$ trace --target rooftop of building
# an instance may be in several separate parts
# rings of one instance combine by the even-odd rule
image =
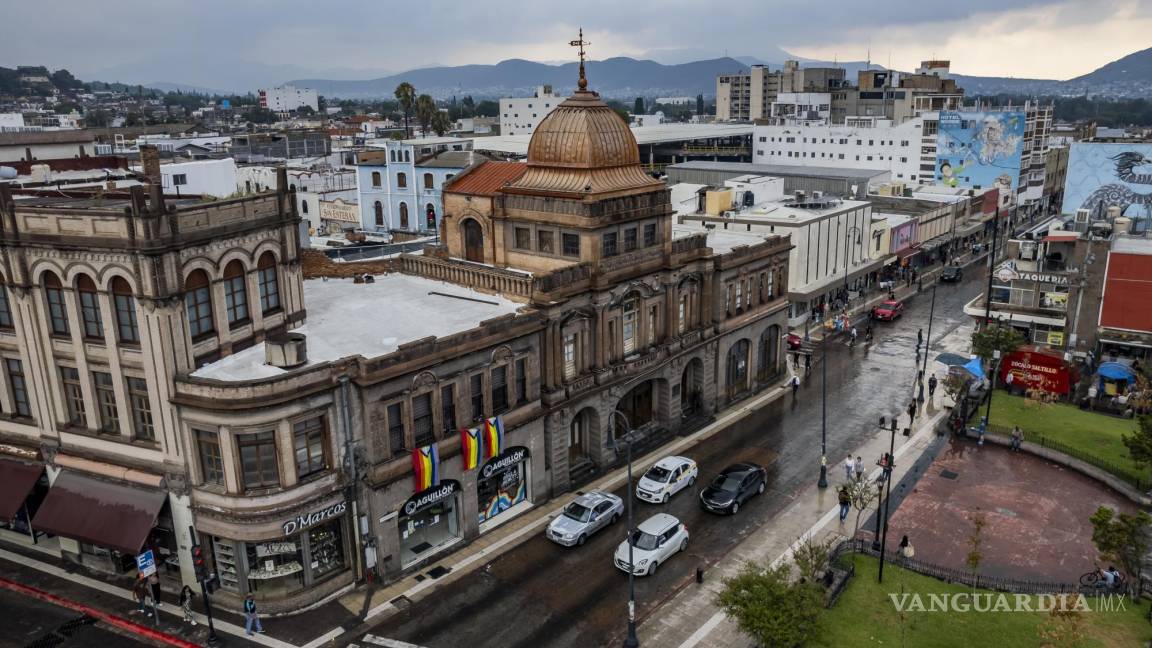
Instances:
[[[455,193],[477,195],[494,195],[499,189],[521,177],[527,169],[527,165],[521,162],[488,161],[462,174],[457,176],[445,187],[445,191]]]
[[[474,151],[468,151],[442,151],[420,160],[415,165],[419,167],[434,168],[446,168],[463,169],[486,158]]]
[[[20,146],[54,144],[83,143],[94,142],[95,136],[91,130],[80,129],[73,130],[41,131],[0,132],[0,146]]]
[[[520,305],[501,297],[484,294],[452,284],[402,274],[376,275],[374,283],[357,284],[351,279],[308,280],[303,282],[304,302],[308,312],[307,322],[293,331],[307,335],[307,367],[356,355],[372,358],[395,352],[400,345],[431,336],[442,337],[467,331],[486,320],[517,312]],[[192,373],[193,377],[230,381],[242,381],[276,377],[285,374],[287,370],[266,364],[265,344],[261,343],[205,366]]]
[[[1112,243],[1111,252],[1124,254],[1147,255],[1152,255],[1152,239],[1143,237],[1127,236],[1119,236],[1114,239]]]
[[[673,238],[678,239],[702,233],[707,233],[707,245],[712,249],[714,254],[721,255],[729,253],[735,248],[741,246],[750,246],[762,243],[770,238],[775,238],[775,235],[765,235],[761,233],[723,229],[716,227],[710,228],[697,224],[684,223],[673,225]]]
[[[689,161],[670,165],[669,169],[733,172],[744,174],[763,175],[782,177],[793,177],[797,176],[835,178],[858,180],[863,183],[878,177],[888,177],[891,171],[879,169],[826,167],[809,165],[784,165],[713,161]]]

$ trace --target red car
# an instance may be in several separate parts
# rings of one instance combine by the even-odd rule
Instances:
[[[902,314],[904,307],[903,303],[895,300],[888,300],[873,308],[874,319],[882,321],[893,321]]]
[[[790,332],[786,337],[786,341],[788,349],[793,351],[801,349],[803,341],[801,336]]]

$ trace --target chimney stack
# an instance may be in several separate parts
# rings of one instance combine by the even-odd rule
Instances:
[[[159,153],[156,145],[139,145],[139,153],[144,175],[149,179],[151,183],[158,186],[162,186],[162,177],[160,165]]]

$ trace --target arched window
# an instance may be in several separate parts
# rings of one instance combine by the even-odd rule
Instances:
[[[375,201],[373,207],[374,211],[375,225],[378,227],[382,227],[385,225],[384,218],[383,207],[381,201]]]
[[[76,286],[83,328],[83,334],[86,339],[100,340],[104,338],[97,288],[92,279],[88,275],[80,274],[76,281]]]
[[[429,173],[423,173],[423,187],[426,189],[434,189],[434,179],[433,174]]]
[[[278,279],[276,257],[270,252],[265,252],[258,260],[258,282],[262,313],[267,314],[280,308],[280,299],[278,287]]]
[[[426,203],[426,212],[427,229],[432,230],[436,229],[436,215],[435,206],[431,203]]]
[[[637,332],[639,321],[639,304],[637,299],[630,299],[623,304],[622,326],[623,342],[623,349],[625,356],[629,355],[636,351]]]
[[[397,174],[397,186],[400,188],[407,188],[407,182],[406,173],[401,172]]]
[[[376,188],[381,187],[381,175],[379,171],[374,171],[371,175],[372,186]]]
[[[46,272],[43,276],[42,281],[48,309],[51,330],[54,335],[69,335],[69,327],[66,306],[62,284],[58,276],[52,272]]]
[[[399,205],[399,225],[400,229],[408,229],[409,225],[408,214],[408,208],[406,202],[401,202]]]
[[[136,303],[132,290],[127,281],[120,277],[114,277],[111,286],[113,296],[117,327],[119,342],[124,343],[134,344],[139,342],[139,333],[136,314]]]
[[[405,162],[410,162],[410,151],[406,149],[403,153],[404,161]]]
[[[290,190],[294,192],[296,191],[296,186],[293,182],[291,185],[290,183]]]
[[[309,213],[308,203],[305,201],[301,201],[301,211],[304,215]]]
[[[732,399],[747,389],[748,379],[749,342],[745,339],[741,339],[730,348],[727,358],[726,376],[727,380],[727,397]]]
[[[227,265],[224,272],[224,283],[226,311],[228,320],[230,326],[247,322],[249,318],[248,302],[246,292],[244,267],[237,259]]]
[[[391,150],[389,151],[390,157],[390,161],[392,162],[396,162],[397,160],[396,152],[395,150]]]
[[[186,311],[191,337],[195,340],[213,333],[214,329],[211,296],[211,288],[208,276],[203,270],[195,270],[187,276],[185,283],[185,301]]]

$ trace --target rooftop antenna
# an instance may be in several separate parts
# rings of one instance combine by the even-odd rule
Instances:
[[[579,36],[577,40],[570,41],[569,46],[578,47],[579,59],[580,59],[579,70],[578,91],[586,91],[587,87],[587,81],[585,71],[585,51],[584,47],[591,44],[583,40],[582,27],[579,30]]]

